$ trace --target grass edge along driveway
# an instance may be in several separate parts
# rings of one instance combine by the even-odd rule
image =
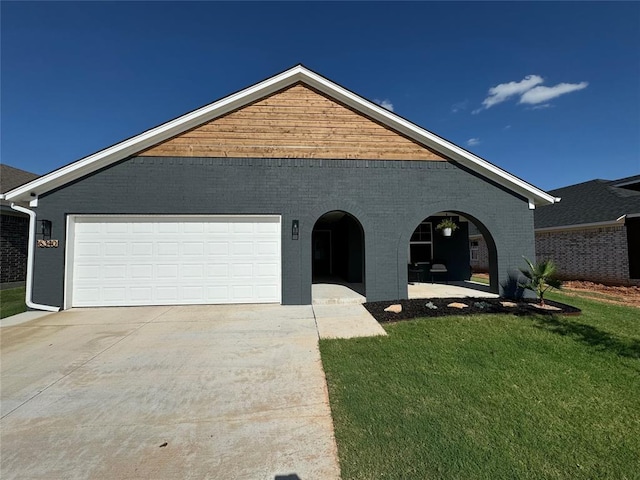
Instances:
[[[0,290],[0,318],[3,318],[27,311],[27,308],[25,302],[25,287],[20,287],[4,290]]]
[[[345,340],[321,340],[320,346],[327,380],[343,479],[444,478],[538,479],[561,478],[636,478],[640,469],[640,310],[554,294],[551,298],[582,308],[582,315],[574,317],[487,315],[416,320],[384,326],[390,336]]]

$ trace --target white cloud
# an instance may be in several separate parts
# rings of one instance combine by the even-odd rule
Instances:
[[[467,146],[475,146],[481,143],[479,138],[471,138],[466,141]]]
[[[468,100],[463,100],[465,101],[458,102],[452,105],[451,110],[452,113],[457,113],[458,111],[465,110],[468,106]]]
[[[550,104],[546,103],[548,104],[536,105],[530,108],[532,110],[544,109],[552,107],[551,106],[551,104]]]
[[[394,107],[391,101],[388,99],[378,100],[380,99],[374,99],[374,102],[386,109],[392,111],[394,111]]]
[[[506,125],[504,128],[504,130],[507,130],[511,128],[511,125]]]
[[[520,99],[519,103],[531,104],[535,105],[536,104],[547,102],[550,100],[565,94],[584,89],[588,86],[588,82],[581,82],[576,84],[566,83],[561,83],[551,87],[541,86],[537,86],[523,93]]]
[[[514,81],[503,83],[489,89],[488,95],[483,101],[481,107],[471,113],[476,114],[493,106],[517,96],[521,97],[517,103],[523,104],[536,105],[532,109],[547,108],[552,105],[545,103],[564,94],[584,89],[588,86],[588,82],[573,83],[560,83],[551,87],[540,85],[545,81],[540,75],[529,75],[519,82]]]
[[[507,83],[503,83],[489,89],[488,93],[488,97],[483,100],[482,107],[474,111],[473,113],[478,113],[495,105],[503,102],[516,95],[521,95],[543,82],[543,78],[537,75],[529,75],[519,82],[512,81]]]

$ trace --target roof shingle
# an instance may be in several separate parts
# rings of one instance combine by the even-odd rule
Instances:
[[[550,191],[549,193],[557,197],[561,197],[561,202],[552,205],[537,207],[534,216],[536,229],[614,221],[622,215],[640,213],[640,192],[627,187],[617,187],[613,185],[627,184],[633,188],[640,182],[640,176],[611,181],[600,179],[593,180]]]

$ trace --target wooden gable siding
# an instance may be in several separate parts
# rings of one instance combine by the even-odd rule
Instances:
[[[139,155],[144,156],[270,158],[370,159],[447,161],[445,157],[344,106],[303,84],[297,84],[235,111],[213,120],[148,149]]]

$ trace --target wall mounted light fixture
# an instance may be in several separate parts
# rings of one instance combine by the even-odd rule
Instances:
[[[50,220],[42,219],[44,220],[40,220],[40,232],[42,236],[42,238],[46,240],[51,239],[52,226],[52,222]]]
[[[299,238],[299,220],[293,220],[292,223],[292,240],[298,240]]]

